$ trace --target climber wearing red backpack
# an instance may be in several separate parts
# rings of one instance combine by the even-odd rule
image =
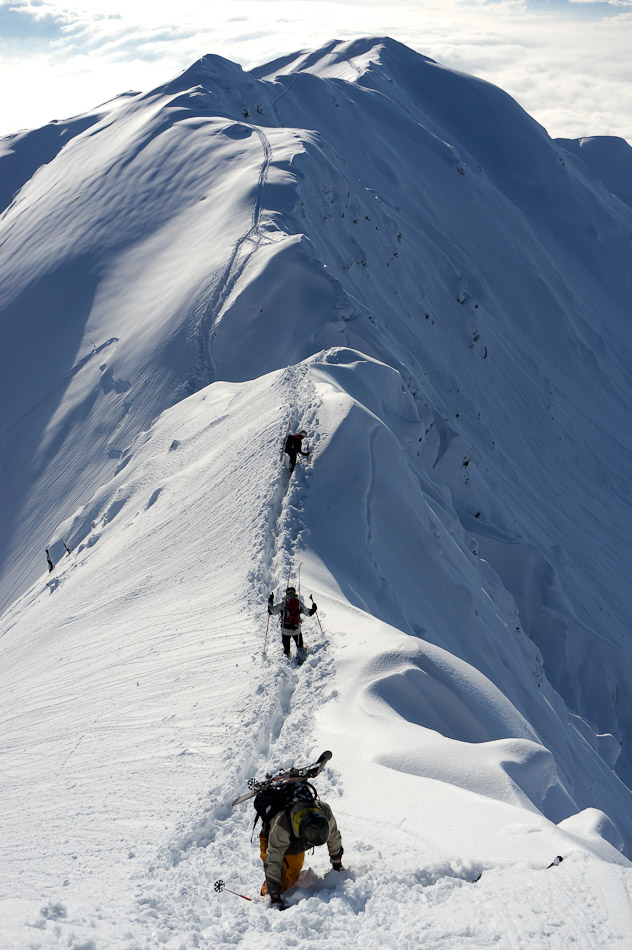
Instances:
[[[284,652],[286,656],[290,656],[291,637],[295,642],[298,654],[303,652],[303,643],[300,614],[311,616],[317,611],[317,604],[312,600],[312,606],[308,610],[293,586],[288,586],[284,597],[278,604],[274,604],[274,593],[270,594],[268,601],[268,614],[273,615],[280,615],[280,622]]]

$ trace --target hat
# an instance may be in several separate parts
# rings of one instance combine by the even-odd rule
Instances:
[[[329,821],[323,812],[317,806],[306,810],[300,818],[298,824],[300,836],[311,846],[320,846],[324,844],[328,841],[330,833]]]

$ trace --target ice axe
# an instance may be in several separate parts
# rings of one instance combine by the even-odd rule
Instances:
[[[220,879],[215,882],[214,887],[215,892],[220,893],[225,890],[239,897],[252,902],[254,899],[241,894],[227,887],[226,886],[223,880]]]

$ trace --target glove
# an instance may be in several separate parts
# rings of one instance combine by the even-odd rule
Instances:
[[[312,602],[312,607],[311,607],[309,612],[310,616],[317,612],[317,606],[315,602]]]
[[[274,595],[275,594],[271,593],[268,599],[268,612],[270,616],[272,613],[272,609],[274,601]]]
[[[343,866],[341,861],[335,861],[337,862],[332,862],[332,868],[336,871],[341,872],[345,870],[346,870]]]

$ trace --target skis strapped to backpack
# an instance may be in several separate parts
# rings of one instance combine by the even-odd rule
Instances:
[[[239,796],[232,802],[233,806],[255,797],[261,792],[286,785],[301,782],[309,784],[308,780],[318,775],[332,756],[331,751],[324,751],[313,764],[299,768],[293,767],[288,770],[282,770],[274,774],[268,773],[264,780],[258,781],[251,778],[248,782],[249,791]]]

